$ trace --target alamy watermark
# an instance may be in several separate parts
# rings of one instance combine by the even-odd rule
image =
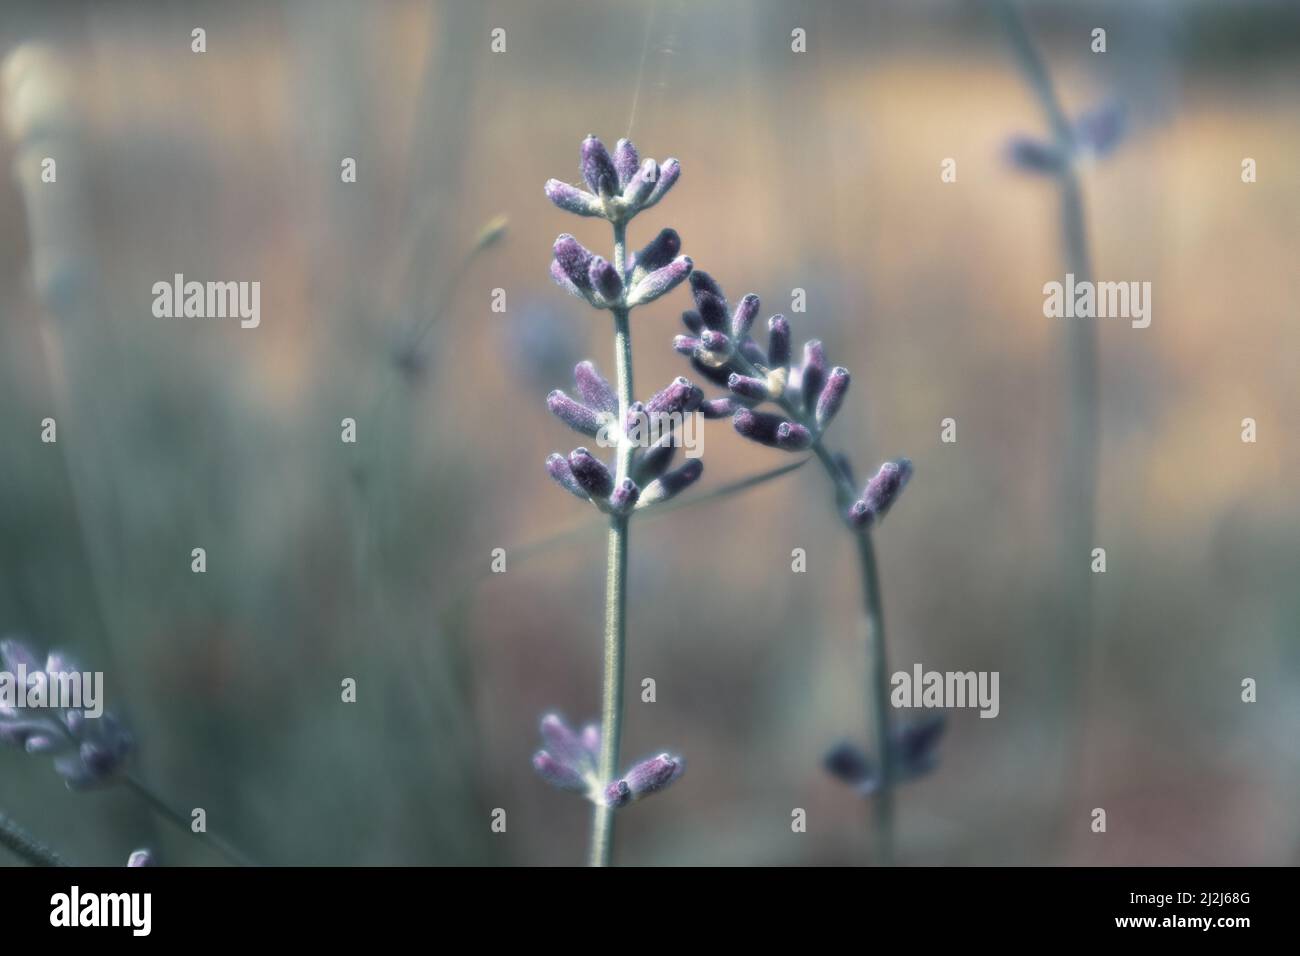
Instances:
[[[896,708],[980,708],[980,718],[995,718],[1000,711],[999,696],[999,672],[951,672],[925,671],[922,664],[916,663],[911,672],[897,671],[891,676],[891,704]]]
[[[1133,328],[1147,328],[1151,323],[1151,281],[1107,282],[1075,281],[1074,273],[1066,273],[1065,282],[1051,281],[1043,286],[1044,301],[1043,314],[1050,318],[1129,318]]]
[[[25,664],[20,663],[15,672],[0,671],[0,707],[10,710],[35,709],[79,710],[88,718],[99,718],[103,712],[103,672],[53,671],[35,670],[29,674]]]
[[[647,448],[657,446],[668,446],[681,447],[686,458],[700,458],[703,454],[704,424],[705,416],[699,412],[649,412],[642,410],[629,411],[625,432],[627,440],[634,446]],[[620,437],[616,419],[609,416],[601,426],[596,437],[599,447],[614,448],[618,446]]]
[[[152,312],[157,318],[239,318],[241,327],[247,329],[260,326],[260,281],[186,281],[183,274],[177,272],[171,282],[161,281],[154,283],[151,290],[154,297]]]

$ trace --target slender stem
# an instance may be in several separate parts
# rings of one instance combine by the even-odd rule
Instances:
[[[624,668],[626,637],[626,586],[628,555],[628,516],[615,515],[610,518],[608,538],[603,659],[601,740],[599,775],[603,785],[615,780],[618,772],[623,712]],[[614,319],[617,380],[620,423],[615,484],[622,482],[629,475],[634,447],[626,434],[626,422],[633,395],[633,376],[629,309],[622,307],[612,310]],[[594,811],[589,862],[591,866],[609,866],[612,862],[614,810],[599,802]],[[614,225],[614,265],[620,276],[626,272],[626,223],[617,221]]]
[[[62,867],[68,865],[61,857],[36,839],[22,827],[5,814],[0,813],[0,844],[8,849],[34,866],[51,867]]]
[[[252,860],[217,834],[205,831],[195,833],[192,829],[190,819],[172,806],[142,781],[133,775],[129,775],[124,779],[127,786],[160,816],[184,831],[199,836],[230,861],[240,866],[257,866]]]

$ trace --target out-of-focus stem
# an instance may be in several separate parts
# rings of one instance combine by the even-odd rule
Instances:
[[[58,855],[29,834],[26,830],[6,815],[0,812],[0,843],[16,855],[34,866],[51,867],[68,866]]]
[[[603,785],[617,777],[623,712],[624,661],[626,638],[626,585],[628,554],[628,516],[612,515],[608,536],[603,657],[601,744],[599,775]],[[626,434],[628,410],[633,400],[633,375],[629,309],[620,307],[613,309],[620,430],[617,454],[616,485],[629,475],[634,447]],[[609,866],[612,859],[614,810],[600,801],[594,811],[589,863],[593,866]],[[614,265],[620,276],[624,275],[626,264],[626,223],[617,221],[614,225]]]
[[[129,789],[139,797],[159,815],[183,831],[199,836],[226,858],[238,866],[257,866],[252,860],[241,851],[216,834],[205,831],[194,833],[189,820],[182,812],[176,809],[141,780],[133,775],[127,775],[125,782]]]

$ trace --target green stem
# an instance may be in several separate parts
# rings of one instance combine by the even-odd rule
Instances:
[[[192,830],[190,819],[173,807],[141,780],[133,775],[129,775],[124,779],[127,787],[153,809],[157,814],[183,831],[200,837],[229,860],[239,866],[257,866],[252,860],[218,835],[210,832],[196,832]]]
[[[34,866],[51,867],[62,867],[68,865],[58,855],[29,834],[26,830],[6,815],[0,812],[0,844]]]
[[[617,778],[623,713],[624,665],[626,638],[626,586],[628,555],[628,516],[615,515],[610,518],[607,553],[601,723],[601,749],[599,763],[599,777],[603,785]],[[629,309],[620,307],[612,310],[615,328],[615,346],[620,428],[615,483],[619,484],[629,475],[634,448],[626,433],[627,414],[633,399],[633,375]],[[594,811],[589,862],[591,866],[609,866],[612,862],[614,810],[599,801]],[[614,226],[614,265],[620,276],[626,272],[626,223],[617,221]]]

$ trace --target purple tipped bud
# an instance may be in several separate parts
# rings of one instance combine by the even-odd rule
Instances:
[[[612,159],[620,188],[626,186],[636,172],[640,164],[637,150],[630,140],[623,138],[618,140]]]
[[[155,865],[155,860],[151,851],[147,849],[140,849],[132,852],[129,857],[126,865],[130,868],[145,867],[151,867]]]
[[[698,407],[703,398],[702,392],[687,379],[679,376],[669,386],[652,396],[645,406],[647,412],[651,415],[678,412],[689,412]]]
[[[1110,102],[1091,110],[1079,117],[1074,126],[1074,136],[1080,148],[1098,156],[1104,156],[1110,153],[1124,137],[1125,129],[1125,113],[1122,103]]]
[[[599,725],[593,723],[585,726],[582,730],[580,739],[584,748],[588,753],[593,762],[598,760],[601,742]]]
[[[889,461],[882,464],[876,475],[869,480],[864,491],[862,500],[874,517],[879,518],[887,514],[910,479],[912,472],[912,465],[909,459],[901,458],[895,461]]]
[[[874,515],[865,500],[859,499],[852,503],[848,510],[846,517],[849,524],[855,528],[869,527],[874,522]]]
[[[654,159],[647,159],[636,172],[626,186],[623,192],[623,199],[632,210],[639,210],[648,198],[654,189],[659,176],[659,169]]]
[[[611,508],[616,514],[627,514],[633,509],[639,497],[640,490],[635,482],[627,477],[611,494],[609,501]]]
[[[767,356],[758,345],[754,342],[752,338],[746,338],[740,342],[738,348],[740,353],[753,365],[767,367]]]
[[[594,255],[570,234],[561,234],[554,244],[554,260],[566,278],[577,287],[584,290],[590,289],[589,269]]]
[[[539,728],[541,737],[547,749],[557,759],[565,764],[578,765],[588,759],[579,737],[557,713],[548,713],[542,717]]]
[[[737,410],[733,418],[733,425],[736,431],[744,437],[768,446],[790,450],[798,450],[799,444],[807,434],[807,429],[797,425],[776,414],[755,411],[744,408]],[[783,431],[783,426],[793,426]],[[787,448],[787,445],[798,446]]]
[[[572,473],[568,460],[562,454],[554,453],[546,460],[547,470],[551,477],[562,487],[574,495],[584,500],[588,500],[588,494],[578,483]]]
[[[591,361],[583,361],[574,368],[574,376],[577,387],[585,403],[596,410],[613,414],[617,412],[618,403],[616,395],[608,382],[598,371]]]
[[[712,352],[727,353],[731,352],[731,343],[729,338],[725,333],[711,329],[706,329],[701,336],[701,344],[708,351]]]
[[[588,272],[590,285],[609,303],[616,303],[621,301],[623,290],[623,283],[614,265],[598,255],[593,257],[590,263]]]
[[[619,192],[617,173],[612,160],[603,143],[593,135],[589,135],[582,143],[580,158],[580,169],[584,180],[593,193],[601,196],[614,195]]]
[[[590,294],[577,286],[574,282],[569,279],[559,262],[552,261],[549,268],[550,274],[556,284],[574,296],[590,303]],[[412,359],[402,355],[401,360],[409,363]]]
[[[623,776],[622,782],[626,783],[631,800],[636,800],[665,788],[681,776],[685,763],[669,754],[665,753],[636,764]]]
[[[1046,174],[1058,174],[1065,168],[1066,163],[1064,155],[1058,146],[1025,136],[1016,136],[1008,143],[1007,154],[1009,162],[1022,171]]]
[[[673,349],[683,355],[693,355],[697,349],[701,347],[701,339],[692,336],[676,335],[673,341]]]
[[[938,762],[937,744],[946,726],[946,719],[944,714],[934,714],[915,722],[891,728],[891,743],[903,778],[919,776],[933,769]]]
[[[629,785],[624,781],[620,780],[609,784],[605,791],[604,797],[607,805],[612,808],[620,808],[630,803],[632,799]]]
[[[700,411],[706,419],[716,419],[730,417],[736,410],[736,403],[730,398],[725,397],[701,402]]]
[[[667,265],[648,274],[636,284],[628,301],[629,306],[642,305],[655,300],[673,289],[691,274],[694,264],[689,257],[681,256]]]
[[[634,261],[635,269],[645,272],[652,272],[668,264],[680,253],[681,241],[679,234],[671,228],[665,228],[649,243],[636,254]]]
[[[694,335],[699,335],[704,329],[704,325],[703,320],[698,311],[692,310],[687,310],[682,313],[682,320],[685,327]]]
[[[631,432],[640,428],[640,423],[646,414],[646,407],[644,403],[640,401],[634,401],[629,405],[624,427],[626,431]]]
[[[642,205],[642,209],[651,207],[658,203],[674,185],[680,173],[680,165],[678,160],[674,158],[668,158],[659,168],[657,181],[652,191]]]
[[[552,178],[545,184],[545,194],[559,208],[577,215],[589,217],[598,217],[603,215],[603,206],[596,197],[581,189]]]
[[[675,445],[672,434],[664,434],[657,441],[647,449],[634,466],[634,476],[639,485],[659,477],[667,470],[671,463],[675,454]]]
[[[562,762],[543,749],[532,757],[532,764],[536,772],[550,785],[562,790],[577,792],[585,792],[589,787],[583,775],[571,766]]]
[[[835,367],[831,372],[817,400],[815,413],[818,429],[824,429],[834,417],[842,405],[850,383],[850,373],[844,367]]]
[[[637,506],[644,508],[656,503],[666,501],[677,495],[696,481],[702,475],[703,463],[699,458],[690,459],[679,468],[665,474],[649,484],[643,489]]]
[[[812,433],[802,424],[791,422],[784,422],[777,428],[776,443],[777,447],[787,451],[798,451],[808,448],[812,442]]]
[[[729,375],[728,386],[731,391],[741,398],[751,401],[758,402],[764,401],[770,396],[766,383],[760,379],[735,373]]]
[[[789,365],[791,354],[791,332],[788,322],[783,315],[778,314],[769,319],[768,366],[773,369],[785,368]]]
[[[613,492],[614,481],[613,476],[607,466],[595,457],[585,448],[578,448],[569,455],[569,463],[574,477],[578,483],[591,497],[605,499]]]
[[[594,438],[599,433],[602,422],[596,411],[576,401],[561,390],[557,389],[548,394],[547,403],[549,410],[558,418],[574,430]]]
[[[803,364],[801,368],[801,387],[804,408],[809,411],[813,410],[826,381],[826,359],[822,343],[818,340],[810,340],[805,343]]]
[[[748,336],[759,311],[761,303],[757,295],[747,294],[737,307],[732,317],[731,332],[734,339],[741,340]]]

